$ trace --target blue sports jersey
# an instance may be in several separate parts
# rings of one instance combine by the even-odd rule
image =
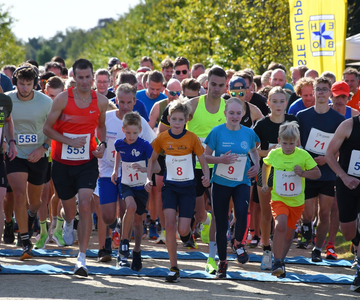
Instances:
[[[140,100],[145,106],[146,110],[148,114],[149,115],[152,108],[155,103],[161,100],[166,99],[167,99],[167,96],[165,94],[161,93],[159,95],[156,99],[150,99],[146,94],[146,89],[138,91],[137,91],[136,95],[136,99]]]
[[[211,181],[222,185],[232,187],[243,184],[251,185],[250,179],[246,174],[250,167],[251,167],[250,160],[248,153],[251,149],[255,147],[255,143],[260,141],[258,137],[252,129],[242,126],[238,131],[232,131],[226,128],[226,124],[222,124],[213,128],[207,137],[205,142],[211,149],[215,151],[215,156],[220,156],[231,150],[231,154],[235,153],[239,155],[239,160],[236,165],[214,164],[213,173]],[[239,173],[239,167],[244,172]],[[238,179],[242,177],[241,181],[234,179],[235,177]],[[222,171],[219,170],[221,166]]]
[[[121,161],[127,163],[133,163],[141,161],[145,161],[147,167],[148,163],[148,159],[151,157],[153,149],[150,143],[139,137],[135,143],[131,144],[126,143],[124,139],[120,139],[115,141],[114,146],[115,144],[115,150],[120,153],[121,157]],[[131,188],[138,189],[144,189],[144,185],[140,186],[133,187]],[[122,168],[121,171],[123,173]],[[120,177],[123,175],[121,174]]]

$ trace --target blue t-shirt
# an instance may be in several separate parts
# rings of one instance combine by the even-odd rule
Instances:
[[[155,103],[161,100],[166,99],[167,99],[167,96],[162,93],[160,93],[158,97],[155,99],[150,99],[146,94],[146,89],[142,89],[144,90],[137,91],[136,98],[137,99],[141,101],[145,106],[146,110],[148,114],[149,115],[152,108]]]
[[[213,128],[207,137],[205,142],[211,149],[215,151],[215,156],[219,157],[220,156],[231,150],[231,153],[235,153],[239,155],[239,159],[243,161],[245,158],[244,167],[244,172],[237,172],[240,168],[241,162],[236,162],[236,165],[215,164],[214,167],[211,181],[224,186],[234,187],[240,184],[244,184],[251,185],[250,179],[246,174],[251,166],[250,160],[248,153],[251,149],[255,147],[255,143],[260,141],[258,137],[252,129],[242,126],[238,131],[230,131],[224,123]],[[235,180],[234,176],[238,179],[242,177],[242,180]]]
[[[302,110],[306,109],[306,108],[302,100],[302,98],[300,98],[297,100],[289,107],[288,114],[291,114],[296,116],[298,112],[302,111]],[[329,105],[331,104],[330,98],[328,101]]]
[[[133,111],[137,111],[148,123],[149,121],[148,112],[147,114],[145,106],[141,101],[137,100],[136,103],[133,108]],[[116,106],[118,109],[118,106],[116,102],[115,97],[111,99],[110,99]]]
[[[0,80],[1,88],[2,88],[4,93],[10,91],[14,90],[14,88],[9,77],[4,74],[0,73]]]
[[[316,113],[314,106],[307,109],[302,111],[301,111],[296,115],[299,121],[300,129],[300,133],[301,145],[304,149],[308,151],[310,155],[314,158],[321,155],[310,150],[308,150],[309,146],[322,151],[325,151],[324,147],[321,140],[317,141],[312,144],[307,145],[311,129],[321,131],[318,135],[322,132],[326,134],[327,133],[334,134],[337,128],[345,119],[345,117],[331,108],[326,113],[322,114]],[[327,164],[322,166],[318,166],[321,172],[321,177],[317,180],[322,181],[333,181],[336,179],[336,175]]]
[[[119,139],[114,142],[115,147],[115,151],[120,152],[122,162],[133,163],[141,161],[145,161],[147,167],[148,163],[148,159],[151,157],[153,149],[149,142],[139,137],[135,143],[131,144],[126,143],[124,139]],[[140,186],[131,187],[138,190],[144,189],[144,185]],[[122,167],[120,172],[123,173]],[[123,177],[121,173],[120,178]]]
[[[284,87],[284,89],[288,89],[292,91],[293,92],[294,92],[294,88],[293,87],[290,83],[286,83]]]

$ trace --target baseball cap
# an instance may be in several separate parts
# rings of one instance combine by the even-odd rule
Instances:
[[[241,83],[242,84],[244,89],[246,89],[246,83],[244,79],[245,78],[243,78],[239,76],[234,76],[230,79],[229,84],[229,90],[233,90],[240,89],[239,87],[235,87],[233,86],[237,83]]]
[[[113,57],[109,59],[108,64],[108,68],[111,69],[115,64],[119,64],[121,63],[119,59],[115,57]]]
[[[147,71],[151,71],[151,69],[147,67],[139,67],[136,72],[137,73],[146,73]]]
[[[334,97],[337,97],[341,95],[345,95],[345,96],[349,97],[350,90],[349,86],[346,82],[342,81],[338,81],[334,83],[331,88],[331,91]]]
[[[129,68],[126,62],[121,62],[121,66],[125,69],[129,69]]]

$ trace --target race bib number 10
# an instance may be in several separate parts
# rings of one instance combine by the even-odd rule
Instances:
[[[61,159],[68,160],[89,160],[90,156],[89,155],[90,139],[91,135],[89,134],[73,134],[65,133],[64,131],[63,135],[72,138],[82,137],[86,136],[86,142],[84,146],[80,148],[75,148],[69,145],[65,144],[62,145]]]
[[[302,181],[301,177],[297,175],[292,171],[278,171],[277,169],[276,174],[276,192],[279,196],[288,197],[292,197],[300,195],[302,191]]]
[[[353,176],[360,177],[360,151],[356,150],[352,150],[352,151],[348,168],[348,174]]]

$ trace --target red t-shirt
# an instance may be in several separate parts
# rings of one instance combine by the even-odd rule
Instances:
[[[70,137],[87,136],[86,144],[81,148],[75,148],[52,139],[51,152],[51,156],[53,160],[68,165],[80,165],[89,161],[94,157],[92,153],[96,148],[97,144],[95,138],[95,129],[97,128],[100,111],[98,107],[97,95],[95,91],[92,91],[92,99],[90,105],[86,108],[79,108],[74,101],[73,89],[68,89],[68,101],[66,106],[53,128],[60,133]]]

